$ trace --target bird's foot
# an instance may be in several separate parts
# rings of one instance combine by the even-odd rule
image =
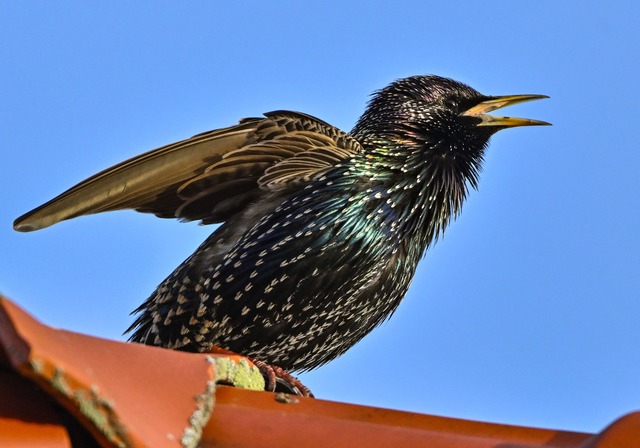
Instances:
[[[263,361],[243,355],[215,346],[210,349],[210,353],[229,355],[243,356],[250,360],[259,370],[265,379],[265,390],[272,392],[283,392],[305,397],[314,397],[313,393],[297,378],[278,366],[268,364]]]
[[[278,366],[268,364],[262,361],[249,357],[248,359],[257,367],[265,378],[266,384],[265,390],[275,392],[284,392],[306,397],[314,397],[313,393],[297,378]]]

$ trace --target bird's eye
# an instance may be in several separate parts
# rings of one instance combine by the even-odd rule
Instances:
[[[444,100],[444,106],[452,110],[457,110],[459,105],[458,100],[455,98],[448,98]]]

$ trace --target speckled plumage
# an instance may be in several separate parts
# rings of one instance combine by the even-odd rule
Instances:
[[[460,210],[469,187],[475,187],[487,142],[492,134],[507,127],[547,123],[530,120],[492,117],[482,112],[542,96],[488,97],[456,81],[434,76],[418,76],[400,80],[376,93],[350,135],[313,117],[295,112],[278,111],[242,121],[236,126],[203,134],[143,155],[98,174],[16,221],[17,230],[34,230],[81,214],[128,208],[174,218],[224,223],[137,308],[138,317],[131,327],[133,341],[179,350],[206,351],[215,345],[293,371],[312,369],[340,355],[392,314],[407,291],[420,258]],[[130,191],[112,197],[113,186],[127,181]],[[162,171],[169,162],[185,169]],[[508,98],[505,104],[497,104],[499,98]]]

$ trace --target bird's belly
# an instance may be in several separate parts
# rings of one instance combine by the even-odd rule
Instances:
[[[407,288],[390,283],[394,279],[380,279],[386,263],[359,267],[352,264],[338,267],[328,267],[322,256],[314,264],[312,260],[304,264],[304,271],[294,270],[269,280],[255,281],[251,289],[252,294],[243,294],[244,299],[223,301],[213,310],[214,320],[220,324],[212,344],[291,370],[304,370],[316,367],[340,355],[370,331],[394,309]],[[229,291],[238,293],[239,288],[233,288]]]

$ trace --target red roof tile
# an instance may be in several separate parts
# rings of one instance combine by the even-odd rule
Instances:
[[[57,447],[81,446],[166,447],[188,446],[249,447],[268,445],[284,448],[363,446],[369,448],[408,446],[428,446],[432,448],[640,448],[640,411],[623,417],[597,435],[486,423],[395,411],[257,391],[265,386],[257,369],[243,357],[191,354],[107,340],[48,327],[38,322],[7,299],[0,298],[0,446],[34,446]],[[236,387],[216,386],[221,383]]]

